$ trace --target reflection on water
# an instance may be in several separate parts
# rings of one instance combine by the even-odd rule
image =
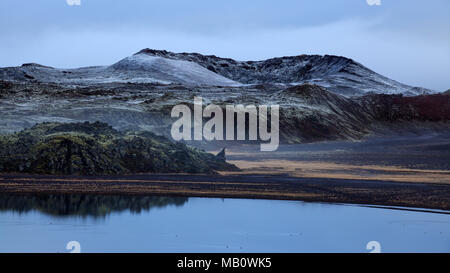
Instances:
[[[188,198],[182,197],[146,196],[128,196],[96,195],[63,194],[54,195],[22,195],[0,194],[0,211],[12,211],[22,213],[29,212],[35,210],[48,215],[57,216],[77,216],[104,217],[113,212],[128,211],[135,213],[139,213],[142,211],[148,211],[154,208],[161,208],[169,205],[182,206],[188,201]]]
[[[382,252],[450,252],[450,215],[446,214],[421,211],[409,211],[359,206],[285,201],[237,199],[201,198],[186,198],[119,196],[71,195],[14,195],[0,194],[0,252],[67,252],[66,246],[69,241],[78,241],[83,252],[287,252],[369,252],[366,248],[368,242],[375,241],[380,242]]]

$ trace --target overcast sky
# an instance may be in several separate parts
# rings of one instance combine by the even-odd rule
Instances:
[[[257,60],[280,56],[307,54],[331,54],[349,57],[384,75],[407,84],[443,91],[450,88],[450,0],[381,0],[381,5],[369,5],[366,0],[271,0],[221,0],[81,0],[81,5],[69,6],[65,0],[0,0],[0,66],[17,66],[30,61],[61,68],[111,64],[144,48],[164,49],[176,52],[196,52],[244,60]],[[375,3],[380,0],[368,0]]]

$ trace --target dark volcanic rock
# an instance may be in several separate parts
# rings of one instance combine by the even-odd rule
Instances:
[[[224,159],[194,148],[189,147],[181,143],[172,142],[166,138],[147,132],[120,132],[115,130],[107,124],[98,122],[92,123],[42,123],[12,135],[0,137],[0,172],[17,172],[43,174],[66,174],[89,175],[138,173],[150,172],[155,173],[213,173],[218,170],[238,170],[234,165],[226,163]]]
[[[283,100],[279,101],[281,106],[280,113],[280,128],[281,140],[284,142],[310,142],[320,140],[351,139],[358,139],[368,133],[366,124],[368,123],[366,115],[361,114],[361,106],[352,99],[330,92],[326,89],[316,85],[304,84],[291,87],[284,90],[276,95]]]
[[[417,95],[431,92],[429,90],[418,87],[412,87],[395,81],[381,75],[371,70],[359,63],[346,57],[329,55],[304,55],[279,57],[258,61],[238,61],[228,58],[223,58],[212,55],[204,55],[196,53],[175,53],[163,50],[143,49],[134,55],[146,55],[194,62],[216,73],[234,81],[246,84],[279,83],[290,84],[311,83],[323,86],[335,93],[349,96],[360,95],[370,92],[395,94],[400,93],[408,95]]]
[[[317,85],[307,84],[301,84],[303,85],[298,85],[285,89],[280,94],[286,98],[299,98],[309,104],[325,105],[330,103],[337,104],[345,103],[351,101],[344,97],[330,92],[326,89],[322,87]]]
[[[25,64],[19,67],[10,67],[0,68],[0,80],[34,83],[56,83],[70,86],[77,85],[92,86],[100,84],[125,83],[181,84],[189,86],[242,86],[242,84],[271,84],[294,85],[308,83],[320,85],[337,94],[348,96],[359,96],[370,92],[392,94],[417,95],[431,93],[431,91],[423,88],[409,86],[383,76],[353,60],[342,56],[323,55],[304,55],[281,57],[258,61],[238,61],[228,58],[223,58],[195,53],[175,53],[162,50],[145,49],[110,66],[99,66],[68,69],[61,69],[35,64]]]
[[[348,139],[358,139],[368,134],[373,133],[374,125],[390,130],[407,129],[403,127],[406,122],[412,122],[418,128],[428,122],[439,123],[443,129],[447,128],[450,120],[450,94],[437,94],[413,96],[378,94],[371,94],[360,97],[350,98],[335,94],[320,86],[305,84],[288,88],[280,92],[274,97],[281,98],[280,121],[280,134],[282,142],[309,142],[323,140]]]
[[[227,159],[226,158],[225,149],[224,147],[216,156],[216,158],[223,160]]]
[[[11,88],[13,87],[13,83],[12,83],[8,81],[4,81],[0,80],[0,90],[12,89]]]
[[[450,121],[450,94],[440,94],[426,95],[410,97],[405,97],[401,95],[391,95],[377,94],[367,95],[358,99],[363,109],[364,113],[371,115],[374,120],[381,121],[424,121]]]

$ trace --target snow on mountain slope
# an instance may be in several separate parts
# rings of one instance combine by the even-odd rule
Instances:
[[[90,84],[127,81],[127,78],[121,78],[108,72],[106,66],[102,66],[86,67],[74,69],[60,69],[32,63],[33,64],[25,64],[19,67],[9,67],[0,69],[0,78],[6,80],[18,81],[19,82],[34,81],[46,83],[73,84]],[[158,82],[155,79],[147,78],[144,82]]]
[[[143,54],[136,54],[126,58],[114,64],[108,68],[108,71],[123,73],[127,75],[128,74],[142,78],[148,76],[168,82],[173,82],[200,85],[218,85],[227,86],[238,85],[239,83],[228,79],[213,72],[205,68],[194,62],[183,60],[177,60]]]
[[[196,53],[174,53],[162,50],[145,49],[110,66],[101,66],[72,69],[60,69],[34,64],[25,64],[20,67],[14,67],[0,68],[0,80],[26,81],[49,82],[65,84],[77,84],[82,85],[112,83],[154,83],[167,84],[174,83],[186,85],[221,86],[229,86],[267,84],[278,84],[284,86],[289,86],[308,83],[321,86],[334,93],[349,97],[354,96],[361,96],[368,93],[417,95],[433,93],[433,91],[422,88],[409,86],[387,78],[348,58],[336,56],[304,55],[276,58],[260,61],[237,61],[232,59],[213,56],[207,56]]]
[[[80,84],[84,85],[120,82],[143,83],[159,83],[164,84],[177,83],[189,85],[233,86],[240,85],[240,83],[230,80],[207,69],[193,62],[182,60],[176,60],[159,57],[155,57],[142,54],[137,54],[126,58],[110,66],[104,66],[86,67],[74,69],[59,69],[37,64],[25,64],[19,67],[14,67],[0,68],[0,79],[5,80],[11,80],[20,82],[27,81],[35,81],[47,83],[51,82],[63,84]]]
[[[370,92],[377,93],[394,94],[417,95],[428,93],[432,93],[432,91],[427,89],[409,86],[387,78],[348,58],[337,56],[323,55],[304,55],[276,58],[260,61],[237,61],[232,59],[213,56],[207,56],[196,53],[174,53],[162,50],[144,49],[137,53],[138,55],[146,54],[150,56],[156,56],[180,60],[186,60],[194,62],[210,70],[227,78],[246,84],[277,83],[292,84],[296,85],[306,83],[316,84],[322,86],[335,93],[348,96],[363,95]]]

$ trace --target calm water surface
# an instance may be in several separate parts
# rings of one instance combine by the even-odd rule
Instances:
[[[69,241],[79,241],[82,252],[368,252],[365,247],[369,241],[378,241],[381,245],[381,252],[450,252],[450,214],[397,210],[357,206],[285,201],[235,199],[108,196],[68,195],[10,195],[0,194],[0,252],[68,252],[65,247]]]

